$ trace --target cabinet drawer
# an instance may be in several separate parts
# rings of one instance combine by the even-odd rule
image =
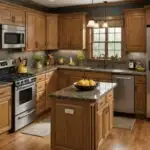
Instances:
[[[6,87],[4,88],[0,88],[0,98],[2,98],[6,97],[11,96],[11,87]]]
[[[146,83],[146,77],[144,76],[135,76],[135,83],[137,84],[141,84],[142,82],[142,84]]]
[[[106,96],[106,101],[108,102],[112,100],[113,100],[113,91],[109,92]]]
[[[46,92],[44,91],[40,92],[39,91],[36,95],[36,102],[39,103],[40,101],[44,101],[46,97]]]
[[[45,74],[40,74],[42,75],[38,75],[36,81],[39,82],[45,80]]]
[[[37,92],[44,91],[45,91],[46,88],[45,81],[40,81],[42,82],[38,82],[37,85]]]
[[[72,77],[70,76],[79,77],[77,76],[81,77],[84,77],[84,72],[82,71],[68,70],[59,70],[59,75],[62,76],[67,76]]]
[[[85,72],[85,77],[88,78],[92,78],[90,79],[94,78],[99,79],[101,81],[102,80],[106,81],[107,80],[111,80],[111,73],[107,73],[97,72]]]
[[[96,105],[96,110],[100,110],[106,103],[106,97],[105,96],[102,98],[101,99]]]

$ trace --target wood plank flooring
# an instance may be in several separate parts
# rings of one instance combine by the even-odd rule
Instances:
[[[150,150],[150,122],[145,121],[141,120],[137,120],[134,129],[132,132],[127,130],[121,129],[113,129],[107,140],[105,141],[100,149],[101,150]],[[40,137],[33,136],[21,134],[22,133],[18,132],[16,133],[5,135],[1,135],[0,138],[0,150],[51,150],[50,145],[50,136],[42,138]]]

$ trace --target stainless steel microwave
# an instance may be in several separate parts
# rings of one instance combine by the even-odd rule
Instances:
[[[1,33],[0,36],[1,36],[0,39],[0,44],[2,49],[20,48],[24,48],[25,46],[25,27],[21,26],[9,25],[0,25],[1,30],[0,28]]]

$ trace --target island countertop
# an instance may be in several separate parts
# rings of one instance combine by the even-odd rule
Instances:
[[[61,100],[67,99],[78,100],[93,101],[93,102],[97,100],[99,100],[106,94],[118,85],[116,83],[100,82],[99,83],[96,89],[95,89],[91,91],[80,91],[75,88],[74,85],[72,85],[63,89],[60,90],[54,93],[50,93],[50,95],[48,96],[58,99],[63,99]]]

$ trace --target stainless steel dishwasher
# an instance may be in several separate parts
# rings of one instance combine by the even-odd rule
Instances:
[[[115,112],[130,113],[134,113],[134,76],[130,75],[113,75],[113,81],[117,83],[117,87],[114,90],[114,110]]]

